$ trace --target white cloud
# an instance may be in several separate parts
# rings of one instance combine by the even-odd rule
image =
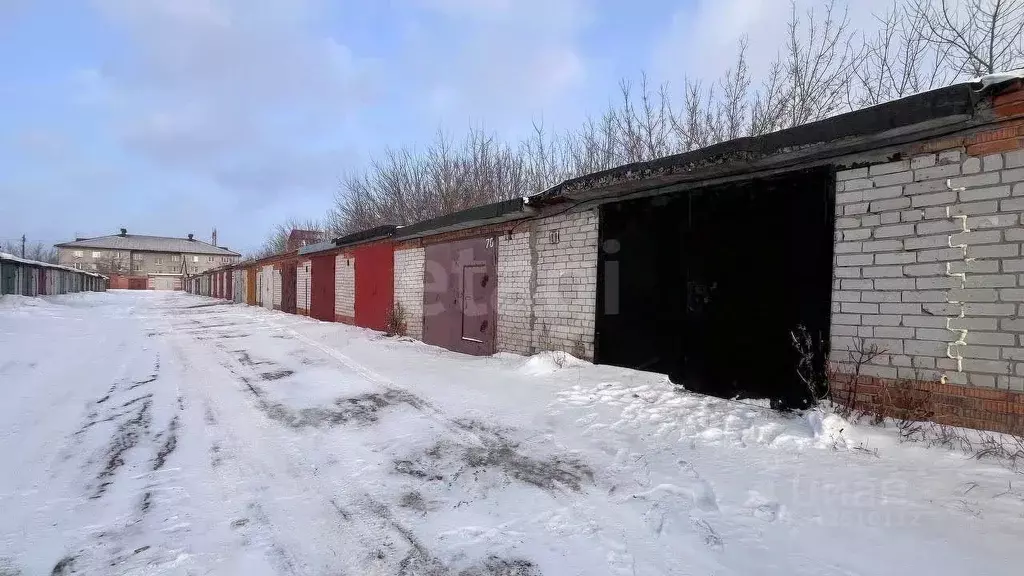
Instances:
[[[445,32],[440,34],[435,30],[415,29],[408,39],[414,66],[428,86],[430,97],[426,99],[432,113],[451,124],[461,124],[468,119],[485,120],[493,127],[528,126],[530,117],[563,104],[586,80],[586,62],[579,45],[580,32],[590,23],[589,7],[581,0],[416,0],[413,5],[424,13],[428,22],[431,17],[441,17]]]
[[[749,38],[748,63],[755,81],[763,76],[784,46],[787,33],[787,23],[791,15],[790,0],[696,0],[674,13],[656,46],[652,64],[655,76],[660,80],[679,81],[685,76],[710,80],[719,78],[735,61],[740,38],[745,35]],[[875,20],[871,13],[881,13],[891,6],[893,0],[849,0],[848,5],[851,30],[875,30]],[[797,0],[798,17],[805,21],[807,10],[813,8],[817,18],[823,17],[826,0]],[[841,10],[847,4],[840,0],[836,7]]]
[[[96,0],[97,11],[126,37],[129,47],[124,56],[97,71],[80,75],[88,99],[102,102],[112,114],[124,144],[159,165],[213,176],[228,186],[235,183],[274,194],[294,186],[315,185],[308,179],[258,178],[259,175],[297,173],[309,162],[301,156],[309,141],[329,140],[344,127],[350,113],[368,100],[369,66],[333,39],[311,32],[319,5],[312,0],[159,0],[143,2],[132,0]],[[324,153],[322,145],[310,153],[317,157]],[[335,183],[327,177],[321,183],[330,189]]]

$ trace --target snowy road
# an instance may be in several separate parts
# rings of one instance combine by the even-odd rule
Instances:
[[[1024,558],[1024,479],[998,466],[940,450],[897,445],[889,431],[803,416],[783,417],[760,407],[680,393],[658,375],[560,360],[556,356],[472,358],[358,329],[176,293],[113,292],[36,299],[0,298],[0,560],[0,574],[292,574],[512,576],[594,574],[1018,574]]]

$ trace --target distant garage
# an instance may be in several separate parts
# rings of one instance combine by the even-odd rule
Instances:
[[[392,237],[396,228],[392,226],[383,226],[301,248],[298,279],[298,301],[307,305],[310,317],[326,321],[339,321],[377,330],[385,330],[389,313],[393,305],[394,251]],[[309,278],[304,280],[307,267]]]
[[[180,290],[183,288],[181,274],[168,274],[150,273],[148,276],[148,284],[147,288],[153,290]]]

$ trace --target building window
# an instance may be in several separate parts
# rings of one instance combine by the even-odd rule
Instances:
[[[173,255],[171,255],[170,260],[173,262],[177,262],[181,260],[181,255],[175,254]]]
[[[97,270],[98,268],[97,264],[93,263],[91,265],[91,269],[93,270]]]
[[[83,252],[78,250],[77,250],[73,252],[74,257],[79,258],[83,256]]]
[[[142,264],[137,262],[132,265],[132,270],[135,271],[141,271],[142,267]]]
[[[163,261],[162,257],[155,257],[154,259],[154,263],[158,265],[163,263]]]
[[[78,262],[75,262],[74,264],[74,268],[77,269],[81,270],[82,268],[82,264]]]
[[[216,259],[212,256],[209,256],[208,258],[208,262],[214,262],[215,260]]]
[[[197,263],[199,261],[199,257],[197,256],[193,256],[193,263]]]
[[[92,254],[92,258],[96,259],[102,257],[102,252],[98,251],[93,251]]]
[[[132,259],[135,260],[142,260],[142,254],[137,253],[133,253],[132,255]]]

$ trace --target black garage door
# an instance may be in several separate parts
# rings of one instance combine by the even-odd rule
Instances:
[[[596,356],[599,362],[665,373],[688,389],[724,397],[772,398],[780,406],[804,406],[810,395],[795,373],[797,359],[789,333],[801,325],[822,338],[828,338],[831,293],[834,193],[833,175],[827,170],[815,170],[605,205],[602,209]]]

